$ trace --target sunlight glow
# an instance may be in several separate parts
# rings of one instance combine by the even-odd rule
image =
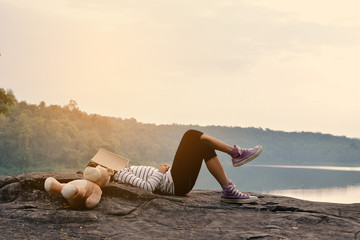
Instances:
[[[48,104],[66,105],[71,98],[77,101],[81,110],[91,113],[124,118],[136,118],[139,122],[162,124],[185,124],[216,125],[269,128],[274,130],[319,132],[352,137],[360,137],[359,79],[360,75],[357,65],[360,59],[360,27],[359,2],[354,0],[343,2],[322,0],[314,2],[309,0],[293,2],[283,0],[267,1],[263,0],[221,1],[171,1],[159,0],[155,4],[149,1],[92,1],[0,0],[1,55],[0,60],[1,88],[12,89],[18,98],[36,104],[44,101]]]

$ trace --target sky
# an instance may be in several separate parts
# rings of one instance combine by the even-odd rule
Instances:
[[[72,99],[76,101],[80,110],[90,113],[125,118],[135,118],[138,122],[161,124],[179,124],[212,125],[268,128],[273,130],[318,132],[360,139],[360,80],[360,16],[358,12],[360,5],[358,0],[335,1],[321,0],[314,1],[262,0],[200,0],[196,1],[178,0],[109,0],[105,1],[95,0],[0,0],[0,88],[12,89],[18,100],[34,104],[44,101],[48,105],[54,104],[64,106]]]

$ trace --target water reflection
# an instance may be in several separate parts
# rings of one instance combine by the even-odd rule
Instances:
[[[307,169],[322,170],[341,171],[356,171],[354,172],[360,171],[360,167],[347,167],[329,166],[302,166],[284,165],[249,165],[252,167],[262,167],[279,168],[283,168],[302,169]]]
[[[268,192],[269,194],[292,197],[305,200],[320,202],[344,203],[360,203],[360,184],[355,186],[350,186],[342,188],[332,188],[310,189],[304,189],[282,190],[277,190]]]
[[[236,184],[240,190],[244,192],[267,193],[292,197],[306,200],[339,203],[360,203],[360,167],[332,166],[299,166],[277,165],[246,165],[235,169],[230,163],[229,165],[223,164],[228,177]],[[194,189],[204,189],[219,190],[219,185],[215,179],[211,175],[204,165],[201,170],[196,184]]]

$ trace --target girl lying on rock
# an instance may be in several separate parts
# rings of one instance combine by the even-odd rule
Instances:
[[[236,145],[232,146],[220,141],[215,138],[196,130],[188,130],[183,136],[176,152],[172,166],[166,164],[161,165],[159,169],[147,166],[134,166],[123,169],[115,173],[113,179],[121,183],[126,183],[153,192],[159,192],[163,194],[182,196],[185,195],[191,191],[195,183],[204,159],[209,171],[215,178],[222,187],[221,201],[225,202],[246,203],[256,202],[258,198],[254,196],[240,192],[227,176],[217,156],[215,149],[229,154],[232,159],[233,166],[240,166],[256,158],[262,151],[262,146],[258,146],[249,149],[241,148]]]

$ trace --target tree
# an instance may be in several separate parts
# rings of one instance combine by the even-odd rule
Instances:
[[[12,91],[10,90],[5,91],[3,88],[0,88],[0,114],[4,114],[9,112],[9,107],[13,106],[15,104],[16,100],[16,99]]]
[[[79,110],[78,105],[76,101],[71,99],[68,105],[64,106],[66,107],[71,111],[75,110]]]

